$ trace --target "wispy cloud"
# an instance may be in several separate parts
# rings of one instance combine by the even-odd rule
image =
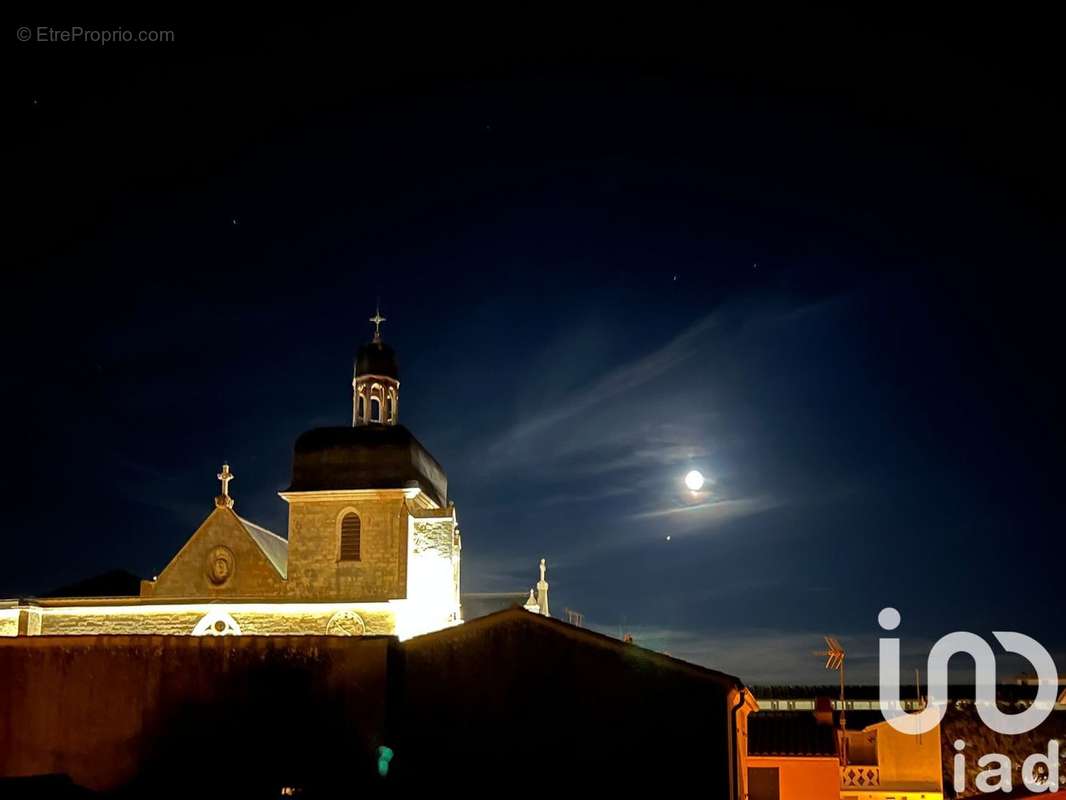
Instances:
[[[589,388],[569,395],[564,403],[553,404],[540,414],[517,424],[489,446],[489,452],[498,455],[507,453],[513,448],[562,423],[584,415],[607,402],[631,392],[668,373],[698,353],[700,340],[718,323],[714,314],[704,318],[660,348],[599,378]]]
[[[780,506],[782,502],[767,496],[732,499],[713,500],[692,505],[669,507],[639,512],[629,516],[633,519],[648,519],[670,517],[681,515],[696,518],[701,522],[722,522],[767,510]]]
[[[719,632],[637,625],[624,631],[632,634],[637,644],[697,664],[738,676],[748,684],[805,684],[814,685],[834,682],[835,674],[824,670],[824,659],[816,654],[824,648],[824,631],[764,628],[741,631],[725,631]],[[877,663],[877,634],[871,631],[838,636],[848,653],[848,678],[851,683],[875,684],[878,678]],[[901,663],[905,666],[921,663],[927,657],[931,643],[923,639],[904,642]],[[592,628],[611,636],[619,635],[618,627],[592,624]]]

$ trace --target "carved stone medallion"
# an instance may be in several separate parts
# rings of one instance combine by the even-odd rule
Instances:
[[[343,610],[334,613],[327,623],[326,631],[327,635],[341,636],[362,636],[365,632],[365,624],[359,615],[355,612],[351,610]]]
[[[215,586],[222,586],[231,578],[235,570],[235,557],[232,551],[227,547],[221,545],[215,547],[209,552],[206,565],[206,572],[209,579]]]

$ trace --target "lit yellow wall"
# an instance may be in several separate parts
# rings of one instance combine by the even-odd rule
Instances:
[[[232,510],[225,508],[216,508],[189,539],[154,582],[142,582],[142,595],[157,597],[281,597],[285,591],[285,582],[244,528]],[[228,548],[234,556],[233,574],[222,584],[215,584],[209,577],[209,555],[219,545]]]
[[[190,635],[198,622],[209,612],[224,612],[230,615],[245,635],[326,635],[329,621],[339,611],[353,611],[363,620],[366,635],[391,635],[397,633],[397,617],[404,614],[403,606],[394,608],[387,604],[211,604],[46,607],[41,610],[41,635],[140,634]]]
[[[887,721],[870,727],[877,730],[877,749],[882,789],[894,788],[942,792],[942,768],[939,725],[928,733],[917,736],[896,731]]]
[[[453,510],[429,509],[425,510],[413,509],[409,515],[408,556],[408,583],[406,594],[412,614],[411,621],[422,630],[408,632],[413,635],[445,627],[458,621],[460,612],[458,583],[460,548]]]
[[[839,800],[840,796],[839,762],[836,757],[801,757],[747,756],[747,768],[768,767],[775,767],[779,769],[780,800]]]
[[[15,608],[8,608],[0,609],[0,636],[13,637],[18,635],[18,628],[19,610],[16,606]]]
[[[406,593],[408,515],[405,490],[361,490],[345,492],[290,493],[282,496],[289,502],[288,596],[302,600],[354,600],[373,602],[404,598]],[[342,512],[352,509],[360,516],[360,560],[355,562],[339,562],[339,520]]]

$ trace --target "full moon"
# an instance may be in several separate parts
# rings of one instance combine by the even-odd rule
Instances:
[[[687,488],[694,492],[698,492],[704,486],[704,476],[697,470],[692,470],[686,474],[684,481]]]

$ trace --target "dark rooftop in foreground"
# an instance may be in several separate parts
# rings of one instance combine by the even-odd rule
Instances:
[[[748,755],[803,756],[837,756],[834,726],[827,724],[820,724],[811,712],[758,712],[750,716],[748,722]]]

